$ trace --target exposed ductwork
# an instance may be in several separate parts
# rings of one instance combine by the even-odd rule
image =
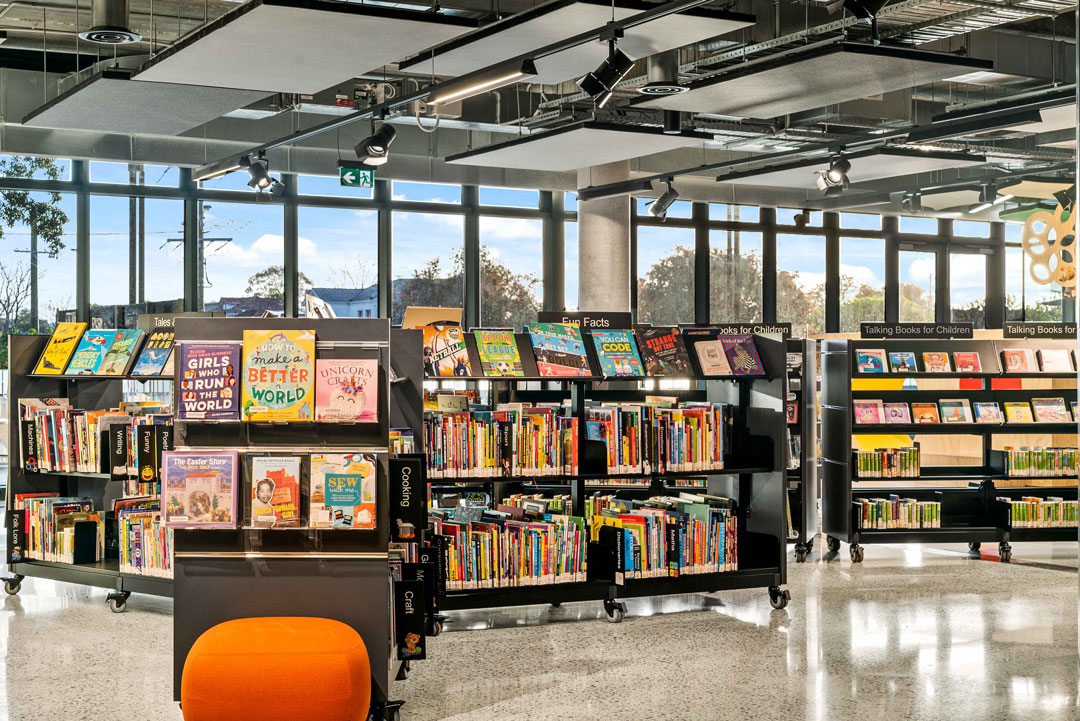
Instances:
[[[108,45],[120,45],[138,42],[142,39],[140,35],[131,30],[128,26],[128,0],[93,0],[92,9],[92,20],[93,26],[88,30],[78,33],[81,39],[91,42]]]

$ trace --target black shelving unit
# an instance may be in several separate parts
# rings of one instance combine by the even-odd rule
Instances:
[[[1045,349],[1074,347],[1071,341],[1018,339],[997,340],[824,340],[822,356],[822,525],[831,552],[839,551],[841,541],[849,543],[852,562],[862,561],[865,543],[967,543],[976,552],[983,542],[998,542],[1001,561],[1011,560],[1011,541],[1038,541],[1077,540],[1078,528],[1011,528],[1007,506],[996,498],[1038,494],[1059,496],[1069,500],[1077,498],[1076,476],[1056,480],[1073,480],[1072,486],[1046,486],[1047,478],[1006,476],[1004,454],[992,447],[999,436],[1071,435],[1070,445],[1076,446],[1076,423],[1022,423],[854,424],[853,401],[875,399],[890,402],[936,402],[942,399],[968,399],[970,403],[996,401],[1004,414],[1004,403],[1042,397],[1063,397],[1067,405],[1077,397],[1075,388],[1014,388],[1014,380],[1077,378],[1071,373],[1004,373],[1001,352],[1008,348]],[[875,479],[857,477],[853,436],[895,435],[934,436],[957,434],[980,437],[983,462],[970,466],[922,466],[917,478]],[[858,373],[856,364],[858,350],[913,351],[920,360],[924,351],[948,352],[951,361],[956,351],[978,351],[982,368],[981,373]],[[861,529],[857,499],[892,495],[941,502],[941,529]],[[853,390],[853,380],[863,379],[971,379],[970,387],[949,389]],[[967,486],[933,485],[967,480]],[[1031,485],[1013,485],[1019,480]]]
[[[786,352],[789,356],[793,354],[802,359],[797,371],[789,362],[787,377],[787,401],[797,404],[798,416],[795,423],[787,423],[788,434],[801,438],[797,468],[791,468],[790,462],[785,465],[787,498],[790,505],[795,538],[789,538],[789,542],[794,542],[795,560],[800,563],[804,562],[812,548],[818,529],[818,475],[817,440],[818,426],[817,403],[817,341],[810,339],[786,339]],[[790,448],[785,449],[785,458],[789,460]]]

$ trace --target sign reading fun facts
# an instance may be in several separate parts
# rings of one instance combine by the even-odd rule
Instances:
[[[251,421],[313,421],[315,332],[311,330],[245,330],[243,346],[244,361],[243,376],[243,419]]]
[[[178,406],[180,419],[206,419],[239,420],[239,392],[238,383],[240,364],[240,346],[233,343],[185,343],[181,343],[179,352],[180,398]]]

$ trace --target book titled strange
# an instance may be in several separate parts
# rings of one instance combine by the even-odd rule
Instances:
[[[316,422],[378,422],[378,359],[317,359],[316,364],[315,395]]]
[[[668,376],[685,377],[691,374],[689,357],[677,327],[663,328],[639,327],[635,331],[646,376]]]
[[[249,330],[244,330],[243,349],[242,417],[245,421],[313,421],[315,362],[315,332],[311,330]]]
[[[363,530],[376,528],[376,491],[377,463],[375,455],[356,453],[338,454],[324,453],[311,455],[311,472],[309,506],[309,526],[315,528],[334,528]]]
[[[233,528],[236,524],[238,454],[234,451],[209,451],[195,452],[167,451],[162,453],[162,511],[164,522],[167,526],[199,528]]]
[[[632,333],[626,330],[596,330],[590,332],[599,361],[601,374],[606,377],[629,376],[643,376],[642,364]]]
[[[185,342],[180,344],[179,353],[180,396],[178,406],[179,419],[210,420],[239,420],[239,391],[240,347],[234,343],[193,343]]]
[[[294,528],[300,526],[300,457],[296,456],[252,457],[251,478],[251,521],[253,526],[268,528]]]
[[[81,337],[87,326],[87,323],[64,322],[57,324],[35,368],[35,374],[58,375],[63,373],[78,344]]]

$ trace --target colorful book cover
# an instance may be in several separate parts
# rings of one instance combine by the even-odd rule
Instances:
[[[1072,421],[1063,398],[1032,398],[1031,404],[1034,420],[1040,423],[1071,423]]]
[[[300,527],[300,456],[257,456],[251,458],[251,521],[254,526],[269,528],[279,528]]]
[[[976,423],[983,423],[998,424],[1002,422],[1002,416],[1000,408],[997,402],[976,402],[973,404],[974,412],[974,419]]]
[[[179,363],[180,397],[178,407],[178,418],[188,420],[239,420],[239,397],[240,345],[236,343],[198,343],[184,342],[179,345],[178,357]]]
[[[474,336],[484,376],[511,376],[516,377],[524,375],[523,366],[513,331],[497,331],[475,330]]]
[[[966,399],[943,399],[939,402],[940,406],[940,415],[943,423],[972,423],[970,405]]]
[[[539,374],[543,376],[591,376],[585,347],[577,325],[556,323],[534,323],[526,325],[526,330],[530,335]]]
[[[1080,422],[1077,415],[1078,407],[1078,401],[1070,401],[1070,407],[1074,423],[1075,422]]]
[[[928,373],[946,373],[951,372],[951,367],[948,352],[923,352],[923,358],[924,370]]]
[[[799,407],[797,401],[785,401],[785,408],[786,418],[788,424],[797,424],[799,415],[798,409]]]
[[[125,374],[144,334],[143,330],[135,330],[118,330],[111,345],[107,351],[97,372],[100,375],[116,376]]]
[[[455,326],[437,325],[423,327],[423,359],[425,376],[434,377],[471,376],[472,372],[463,333],[460,327]]]
[[[665,376],[688,377],[692,372],[687,351],[678,327],[663,328],[639,327],[634,330],[646,376]]]
[[[911,408],[912,420],[917,424],[935,424],[940,423],[940,419],[938,407],[937,403],[912,403]]]
[[[918,372],[916,357],[913,352],[889,352],[889,356],[890,366],[893,373],[914,373]]]
[[[1038,356],[1042,372],[1051,373],[1070,373],[1074,372],[1069,351],[1068,349],[1060,348],[1039,349]]]
[[[1029,402],[1006,402],[1004,403],[1006,421],[1010,423],[1032,423],[1034,420]]]
[[[133,376],[156,376],[162,373],[172,352],[174,341],[174,331],[170,329],[155,330],[146,340],[135,364],[129,373]]]
[[[953,353],[953,358],[956,372],[963,373],[982,373],[981,360],[978,352],[975,351],[967,352],[958,351]]]
[[[732,373],[737,376],[764,376],[765,372],[759,356],[752,336],[739,334],[728,334],[719,336],[719,340],[723,345]]]
[[[911,424],[911,419],[910,410],[908,404],[904,402],[898,402],[894,403],[884,403],[884,422],[895,424]]]
[[[882,349],[875,349],[871,350],[861,350],[857,351],[857,367],[859,373],[870,373],[877,374],[886,373],[887,369],[885,359],[885,351]]]
[[[316,359],[315,399],[315,420],[325,422],[378,422],[378,359]]]
[[[87,330],[83,335],[68,364],[66,371],[67,375],[95,375],[103,363],[106,355],[114,340],[118,331],[114,330]]]
[[[879,424],[883,422],[884,410],[882,401],[878,400],[853,401],[855,417],[855,423],[859,425],[874,424]]]
[[[313,417],[315,334],[314,330],[245,330],[243,344],[242,416],[246,421],[311,421]]]
[[[57,324],[35,368],[34,374],[62,375],[72,356],[87,325],[86,323],[65,322]]]
[[[376,529],[376,497],[377,461],[375,455],[355,453],[351,454],[311,454],[309,513],[309,526],[317,528]]]
[[[601,374],[606,377],[627,376],[644,376],[642,362],[637,349],[633,333],[627,330],[604,330],[590,332],[599,361]]]
[[[722,341],[717,340],[703,340],[693,344],[703,376],[729,377],[733,375]]]
[[[214,451],[192,452],[166,451],[162,453],[163,471],[162,492],[164,524],[171,526],[206,528],[231,528],[236,526],[236,519],[238,454],[233,451]]]
[[[1029,349],[1006,349],[1002,352],[1004,363],[1004,371],[1007,373],[1031,373],[1036,372],[1036,367],[1033,352]]]

